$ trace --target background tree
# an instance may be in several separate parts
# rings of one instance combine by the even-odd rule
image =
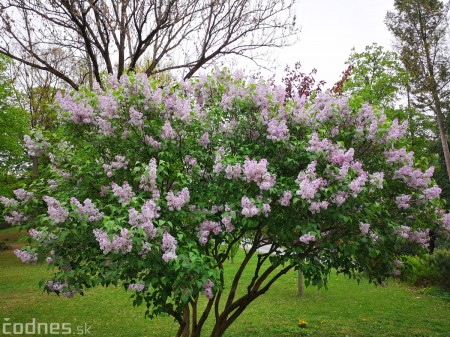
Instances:
[[[15,89],[7,71],[11,61],[4,57],[0,57],[0,193],[6,195],[10,195],[13,189],[17,187],[17,179],[23,172],[23,165],[26,160],[21,141],[28,129],[29,117],[25,111],[20,108],[19,104],[15,99]]]
[[[450,181],[450,155],[448,143],[448,132],[445,122],[444,102],[448,99],[448,85],[450,81],[450,61],[446,39],[448,24],[447,15],[449,6],[438,0],[395,0],[395,12],[388,12],[386,18],[386,24],[396,39],[396,47],[409,76],[409,84],[414,101],[416,107],[433,112],[437,123],[443,156],[445,160],[445,165],[447,172],[447,177]]]
[[[133,70],[145,59],[146,75],[176,69],[182,70],[184,78],[188,78],[201,68],[226,55],[244,56],[253,61],[257,61],[266,47],[282,47],[292,42],[296,32],[293,12],[294,0],[281,1],[229,0],[170,0],[166,1],[130,0],[113,1],[109,0],[93,1],[70,0],[60,1],[35,1],[7,0],[0,3],[1,37],[0,52],[27,65],[50,72],[76,89],[82,81],[73,77],[72,68],[63,67],[60,61],[53,59],[53,50],[57,49],[73,65],[79,65],[87,71],[85,77],[92,76],[96,82],[101,83],[101,73],[116,74],[118,78],[126,71]]]
[[[415,152],[417,158],[430,158],[430,164],[439,165],[438,158],[430,157],[430,149],[435,148],[434,135],[437,129],[433,117],[419,110],[411,103],[409,83],[409,75],[395,52],[388,51],[375,43],[366,47],[363,52],[358,52],[353,49],[346,63],[350,67],[342,83],[341,92],[349,96],[351,106],[360,109],[365,102],[384,111],[391,120],[397,118],[401,121],[408,120],[408,129],[407,138],[410,144],[409,148]]]

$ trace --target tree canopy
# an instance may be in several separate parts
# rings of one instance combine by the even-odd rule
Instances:
[[[294,0],[281,1],[271,0],[264,1],[246,0],[178,0],[156,1],[145,0],[97,1],[68,0],[62,1],[35,1],[5,0],[0,5],[0,52],[16,60],[41,70],[50,72],[76,89],[85,81],[91,79],[101,83],[101,74],[105,72],[120,77],[125,71],[143,68],[148,75],[169,70],[181,69],[185,78],[189,78],[201,68],[226,55],[244,56],[253,61],[258,60],[265,48],[285,46],[296,39],[295,16],[293,12]]]

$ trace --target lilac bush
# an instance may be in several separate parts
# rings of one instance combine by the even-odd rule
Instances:
[[[211,75],[161,88],[143,75],[125,75],[119,80],[110,77],[102,89],[98,86],[58,97],[59,129],[51,142],[42,138],[26,141],[28,147],[49,158],[48,170],[31,186],[16,193],[17,199],[2,198],[6,221],[27,227],[37,240],[15,254],[26,263],[44,259],[55,269],[55,278],[45,286],[47,290],[72,296],[86,288],[98,285],[120,284],[133,293],[135,305],[146,303],[149,317],[163,313],[171,315],[180,325],[178,336],[199,336],[209,315],[215,316],[211,336],[221,336],[252,301],[265,293],[276,280],[293,268],[300,268],[307,282],[319,286],[325,285],[332,269],[356,277],[362,272],[371,279],[382,279],[399,273],[401,249],[405,244],[422,251],[428,244],[428,230],[440,222],[449,230],[450,216],[442,213],[439,198],[440,189],[432,181],[433,169],[416,164],[412,153],[408,151],[403,137],[407,125],[397,120],[389,121],[383,112],[366,105],[356,110],[351,108],[346,97],[321,92],[308,98],[296,96],[287,99],[284,88],[224,71],[216,71]],[[233,246],[244,241],[248,243],[243,260],[230,284],[224,285],[224,266]],[[244,272],[253,276],[247,284],[240,284]],[[270,245],[266,253],[257,251],[263,245]],[[38,140],[46,146],[33,146]]]

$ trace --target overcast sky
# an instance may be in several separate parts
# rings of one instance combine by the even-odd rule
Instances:
[[[392,37],[384,23],[386,12],[393,9],[394,0],[297,0],[297,23],[301,26],[300,41],[294,46],[281,50],[278,55],[274,55],[281,65],[278,71],[282,70],[285,64],[294,65],[297,60],[301,62],[303,72],[309,72],[313,67],[318,70],[317,79],[327,81],[326,88],[330,87],[340,78],[340,74],[346,69],[345,63],[353,47],[358,51],[363,51],[366,46],[375,42],[388,49],[392,49]]]

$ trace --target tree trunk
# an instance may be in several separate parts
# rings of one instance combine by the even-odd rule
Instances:
[[[438,125],[440,138],[446,166],[448,177],[450,181],[450,152],[448,144],[448,139],[443,116],[441,109],[440,101],[438,95],[434,91],[433,95],[433,99],[435,107],[435,115]]]
[[[176,336],[179,337],[190,337],[190,315],[189,304],[186,304],[183,311],[183,324],[181,324],[179,328]]]
[[[34,178],[37,178],[38,176],[38,157],[34,156],[32,158],[32,174]]]
[[[299,267],[298,272],[298,295],[300,298],[303,297],[303,275],[301,270]]]

